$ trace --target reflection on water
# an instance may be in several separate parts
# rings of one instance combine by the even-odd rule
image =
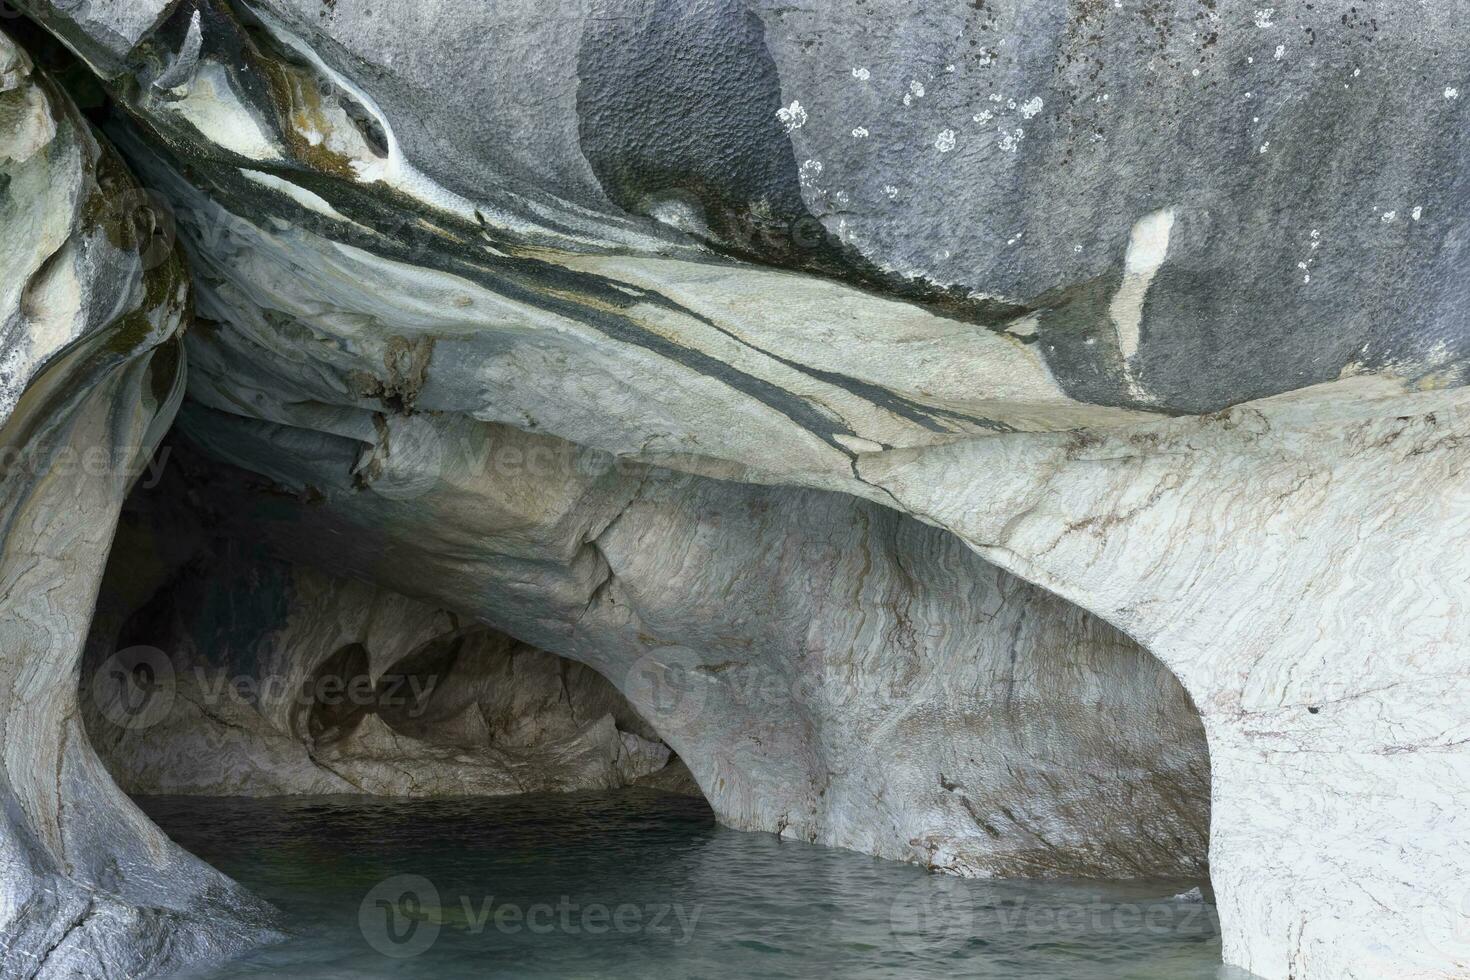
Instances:
[[[1250,976],[1222,967],[1214,907],[1172,900],[1189,882],[1118,883],[962,881],[846,852],[719,828],[702,801],[630,789],[611,794],[408,801],[349,797],[256,800],[153,797],[139,802],[178,842],[281,906],[296,929],[294,940],[188,976],[316,978],[379,976],[452,980],[459,978],[946,978],[959,976],[1019,980],[1231,980]]]

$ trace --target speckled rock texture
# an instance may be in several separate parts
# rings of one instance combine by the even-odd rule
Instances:
[[[455,612],[607,676],[689,767],[722,820],[971,874],[1124,873],[1201,864],[1204,780],[1209,797],[1209,864],[1229,961],[1271,980],[1466,977],[1470,807],[1470,573],[1463,552],[1470,521],[1464,201],[1465,11],[1460,4],[1319,2],[1277,7],[1226,0],[915,3],[711,0],[510,4],[191,0],[159,10],[154,24],[23,3],[104,80],[113,103],[106,127],[142,179],[171,202],[196,283],[183,437],[218,462],[209,492],[278,555]]]
[[[0,34],[0,454],[0,898],[0,977],[121,977],[165,972],[193,961],[232,953],[272,937],[269,909],[171,842],[113,785],[89,743],[78,716],[78,665],[117,512],[127,489],[171,420],[184,390],[178,330],[187,316],[188,286],[178,257],[155,248],[139,191],[113,152],[98,143],[68,100],[5,35]]]

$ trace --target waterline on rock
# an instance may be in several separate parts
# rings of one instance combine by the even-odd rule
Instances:
[[[291,940],[225,964],[184,974],[197,980],[269,975],[287,978],[390,974],[396,977],[814,977],[928,978],[960,975],[1030,980],[1235,980],[1249,975],[1221,966],[1218,921],[1212,903],[1177,900],[1194,882],[966,881],[848,852],[719,828],[703,801],[641,790],[571,795],[417,800],[347,797],[244,799],[158,797],[139,800],[147,812],[180,843],[283,908],[298,928]]]

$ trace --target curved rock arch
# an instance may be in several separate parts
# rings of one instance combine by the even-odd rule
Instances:
[[[1459,675],[1456,630],[1467,609],[1463,582],[1441,578],[1470,519],[1470,497],[1463,486],[1464,434],[1470,423],[1463,391],[1404,396],[1364,382],[1350,403],[1310,390],[1209,417],[1163,422],[1132,432],[1095,432],[1086,438],[1032,435],[1020,451],[982,443],[906,454],[885,462],[879,482],[930,519],[950,525],[990,559],[1084,603],[1158,652],[1201,705],[1216,771],[1214,857],[1228,960],[1269,976],[1282,961],[1337,975],[1400,975],[1403,956],[1428,965],[1453,950],[1443,909],[1456,907],[1463,857],[1438,837],[1460,806],[1454,733],[1467,724],[1462,699],[1450,693]],[[977,469],[993,448],[1014,468],[993,484],[990,510],[962,512],[923,488],[958,457]],[[1305,897],[1337,914],[1291,920],[1286,912]],[[1372,950],[1357,945],[1371,920]]]
[[[1372,19],[1336,0],[1293,13],[1293,27],[1323,44],[1309,61],[1271,44],[1288,15],[1221,3],[1205,43],[1186,3],[1141,28],[1132,11],[993,3],[965,25],[1027,39],[1004,77],[1050,79],[1025,144],[1040,151],[990,168],[974,134],[945,129],[915,173],[944,176],[913,197],[919,217],[944,228],[955,180],[970,180],[985,217],[1015,217],[1017,228],[956,237],[956,254],[920,255],[936,244],[887,212],[875,184],[848,201],[817,175],[851,169],[857,139],[786,104],[789,85],[852,105],[790,56],[828,27],[834,4],[792,19],[761,8],[794,160],[804,156],[803,204],[832,203],[823,221],[856,223],[858,253],[914,270],[922,307],[829,280],[727,261],[728,243],[603,208],[595,186],[532,186],[473,202],[414,168],[431,144],[413,138],[398,79],[385,74],[370,93],[349,76],[355,58],[390,39],[350,17],[316,26],[295,2],[204,3],[197,12],[154,2],[71,17],[41,0],[27,5],[108,79],[133,128],[114,126],[141,171],[177,205],[211,325],[191,335],[191,435],[295,492],[414,527],[445,554],[473,553],[484,418],[595,447],[591,474],[574,471],[554,500],[496,499],[507,561],[546,573],[539,617],[509,585],[498,597],[530,634],[567,647],[580,617],[617,587],[599,539],[643,490],[647,469],[623,470],[602,453],[739,482],[837,489],[947,527],[999,564],[1093,611],[1154,649],[1197,699],[1215,755],[1227,958],[1267,976],[1456,976],[1467,960],[1441,912],[1463,908],[1466,696],[1459,652],[1470,600],[1455,545],[1466,531],[1463,288],[1452,231],[1433,219],[1454,197],[1424,172],[1458,173],[1459,88],[1419,83],[1457,70],[1451,44],[1421,42],[1459,36],[1450,7],[1385,9]],[[1299,140],[1261,140],[1240,108],[1268,69]],[[1329,167],[1368,175],[1375,197],[1422,186],[1431,200],[1366,213],[1350,186],[1288,179]],[[1117,70],[1118,125],[1091,96],[1089,71],[1140,60],[1199,70],[1154,85],[1154,72]],[[930,97],[902,63],[892,76],[924,105],[894,128],[937,122],[927,106],[957,107],[983,78]],[[1340,61],[1390,73],[1372,112],[1358,113],[1354,85],[1315,67]],[[934,303],[936,282],[1015,294],[982,311]],[[1211,416],[1161,422],[1158,407],[1198,412],[1310,383],[1319,388]],[[1225,56],[1255,66],[1218,85],[1209,71]],[[474,571],[445,562],[446,589],[471,591]],[[1049,188],[1012,216],[1013,187]],[[392,573],[362,549],[348,557],[374,576]],[[1238,281],[1258,283],[1256,303],[1234,302]],[[547,50],[563,57],[580,33],[565,30]],[[405,517],[433,489],[433,519]],[[1014,154],[1020,141],[1009,122],[997,150]],[[1348,140],[1361,118],[1385,128]],[[1270,199],[1236,214],[1247,190]],[[441,175],[457,161],[424,160]]]

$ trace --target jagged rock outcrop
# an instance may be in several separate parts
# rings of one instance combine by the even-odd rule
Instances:
[[[109,130],[177,213],[206,323],[191,333],[186,437],[221,461],[267,478],[269,489],[224,469],[213,491],[295,563],[319,563],[466,615],[608,676],[688,764],[723,820],[971,873],[1119,872],[1131,863],[1198,862],[1201,765],[1191,701],[1209,743],[1210,859],[1228,960],[1270,979],[1462,977],[1470,963],[1456,919],[1470,866],[1462,815],[1470,811],[1467,499],[1466,287],[1461,265],[1463,25],[1453,5],[1401,4],[1371,11],[1344,0],[1280,9],[1235,2],[914,5],[650,2],[616,18],[600,3],[518,8],[440,2],[396,9],[296,0],[211,0],[160,7],[149,28],[74,16],[38,0],[29,7],[107,81],[118,110]]]
[[[177,333],[188,315],[188,286],[179,258],[154,240],[145,198],[114,153],[95,139],[73,106],[8,37],[0,33],[0,482],[0,851],[0,977],[122,976],[164,972],[201,959],[232,953],[273,936],[267,907],[169,841],[111,782],[88,741],[78,713],[77,670],[118,507],[170,420],[183,393],[183,355]]]

